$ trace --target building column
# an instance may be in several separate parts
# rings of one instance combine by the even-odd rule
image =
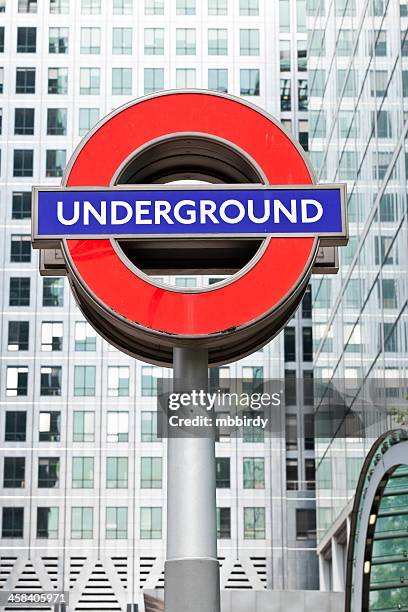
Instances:
[[[337,539],[334,536],[331,541],[332,555],[332,587],[333,591],[345,591],[345,574],[344,569],[345,565],[344,560],[344,553],[345,547],[339,543]]]
[[[331,569],[330,564],[324,557],[322,553],[319,556],[319,582],[321,591],[331,591]]]

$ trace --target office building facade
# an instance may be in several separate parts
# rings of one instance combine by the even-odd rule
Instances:
[[[350,526],[349,516],[360,469],[367,452],[378,437],[393,426],[392,412],[406,404],[408,330],[407,305],[408,289],[407,210],[408,8],[406,2],[395,0],[337,0],[332,2],[316,0],[310,3],[309,26],[309,91],[311,156],[321,181],[347,182],[350,237],[349,246],[340,253],[340,274],[332,278],[313,279],[314,373],[319,391],[316,398],[316,420],[335,402],[328,399],[328,390],[337,392],[338,429],[320,440],[317,449],[317,510],[321,589],[345,590],[346,549]],[[347,428],[354,422],[360,424],[354,431]],[[389,529],[396,529],[390,518]]]
[[[0,0],[1,207],[1,256],[0,293],[2,297],[0,395],[1,457],[0,461],[1,587],[70,590],[72,609],[126,609],[127,604],[138,601],[140,589],[162,589],[165,552],[166,442],[156,438],[155,422],[157,377],[171,373],[133,360],[109,346],[84,320],[64,278],[39,278],[37,253],[30,249],[31,185],[58,185],[70,155],[81,138],[107,113],[133,98],[170,88],[207,88],[242,96],[280,118],[307,149],[306,7],[303,0],[272,3],[262,0]],[[301,308],[283,333],[262,351],[220,370],[221,379],[242,378],[249,384],[263,378],[281,378],[296,382],[287,407],[278,414],[282,435],[274,439],[257,435],[242,439],[224,439],[217,443],[218,539],[222,588],[263,589],[310,589],[318,587],[315,546],[314,455],[311,427],[312,400],[300,383],[303,373],[310,382],[312,361],[311,296],[308,291]],[[214,282],[211,277],[177,277],[171,281],[183,288]]]

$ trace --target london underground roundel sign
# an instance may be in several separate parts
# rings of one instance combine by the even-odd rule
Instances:
[[[71,286],[86,317],[109,341],[127,353],[153,363],[171,365],[173,346],[191,346],[192,341],[209,351],[209,364],[225,363],[244,356],[269,341],[291,317],[305,291],[320,246],[346,245],[347,235],[344,185],[314,185],[311,171],[301,149],[275,120],[259,109],[239,99],[207,91],[178,91],[158,94],[132,102],[105,117],[80,144],[71,159],[60,187],[33,187],[33,245],[44,250],[60,249]],[[216,274],[224,278],[203,288],[174,287],[162,282],[160,274]]]

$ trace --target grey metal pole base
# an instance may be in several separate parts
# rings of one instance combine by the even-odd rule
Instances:
[[[191,434],[168,438],[167,487],[167,560],[165,566],[165,612],[220,612],[220,591],[219,564],[217,558],[215,446],[215,435],[210,429],[205,437],[195,437]],[[174,348],[174,391],[184,393],[194,391],[208,391],[208,352],[204,348]],[[190,406],[185,409],[186,416],[193,417],[204,409]]]
[[[219,562],[214,559],[174,559],[165,562],[165,612],[220,612],[220,595]]]

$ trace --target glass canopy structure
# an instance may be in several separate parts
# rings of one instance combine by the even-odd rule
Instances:
[[[352,516],[350,545],[348,554],[346,612],[408,612],[408,433],[404,430],[396,430],[384,434],[373,446],[364,464],[358,484]]]

